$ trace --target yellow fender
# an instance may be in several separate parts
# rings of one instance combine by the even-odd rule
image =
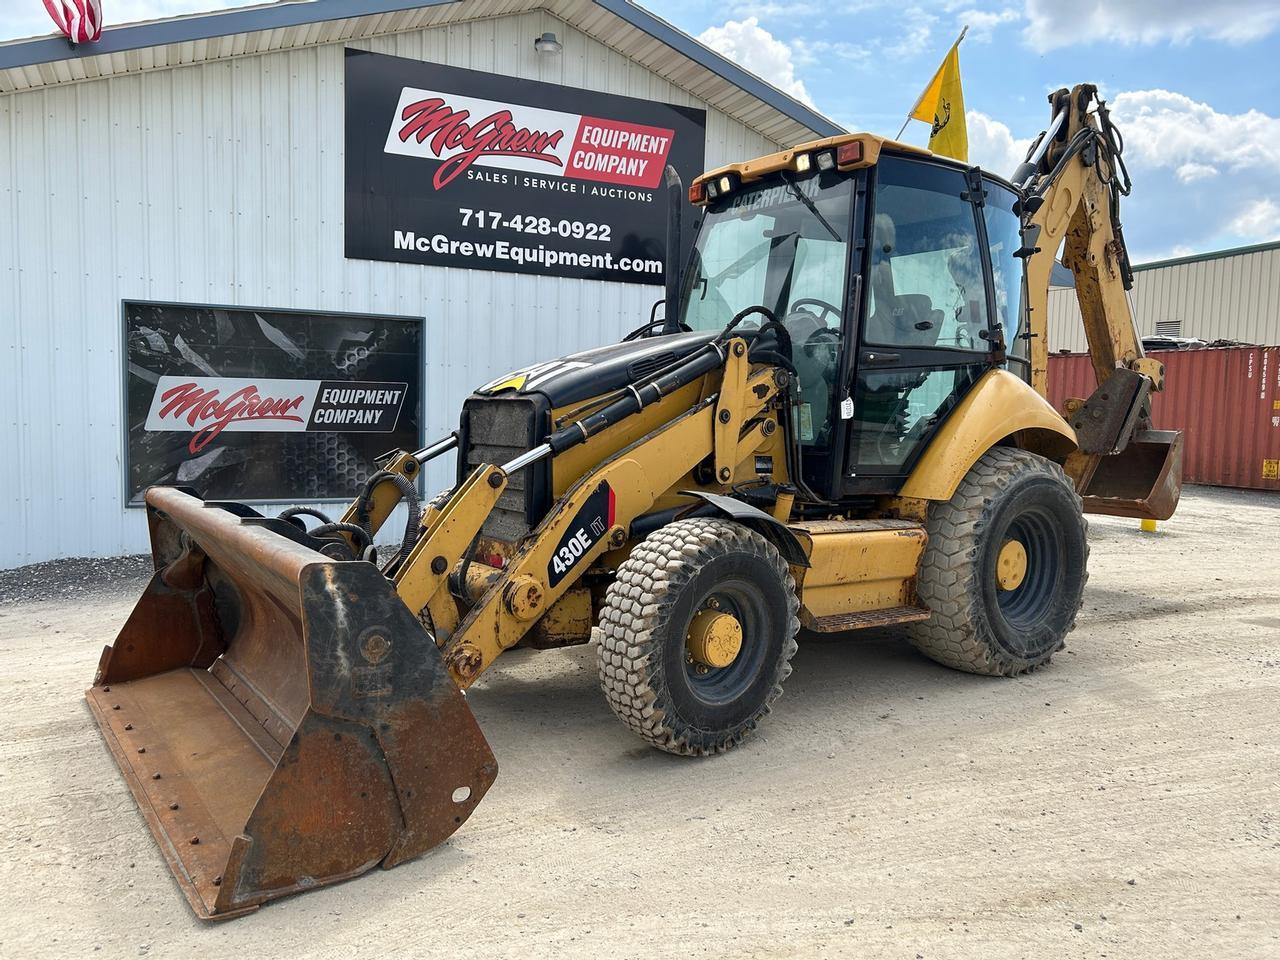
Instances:
[[[948,418],[911,473],[899,497],[939,501],[950,500],[962,479],[981,456],[994,446],[1004,444],[1028,449],[1060,462],[1078,446],[1074,431],[1049,402],[1024,381],[1006,370],[994,369],[984,374]]]

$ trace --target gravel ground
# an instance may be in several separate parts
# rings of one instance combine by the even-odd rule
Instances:
[[[72,561],[0,573],[0,708],[9,719],[0,750],[0,955],[11,957],[308,957],[733,958],[1280,957],[1280,573],[1280,497],[1191,488],[1176,518],[1155,535],[1138,533],[1136,521],[1094,518],[1092,575],[1078,629],[1053,665],[1026,678],[996,681],[951,672],[919,657],[891,631],[832,640],[803,639],[785,695],[757,738],[735,752],[700,762],[647,749],[614,719],[597,687],[592,649],[511,653],[472,691],[470,702],[503,767],[496,785],[468,823],[447,843],[411,864],[267,906],[248,918],[207,926],[191,915],[104,747],[82,698],[98,658],[145,583],[145,561]]]
[[[116,597],[130,597],[139,594],[151,577],[152,563],[149,555],[141,555],[105,559],[77,558],[36,564],[0,571],[0,608],[55,601],[64,603],[109,600]]]

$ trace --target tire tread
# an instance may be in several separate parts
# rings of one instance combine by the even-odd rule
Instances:
[[[723,752],[742,742],[781,695],[783,681],[789,676],[799,627],[797,593],[789,569],[775,547],[758,534],[741,524],[718,518],[691,518],[664,525],[640,543],[622,564],[607,591],[595,635],[600,683],[608,704],[621,721],[651,745],[671,753],[694,756]],[[788,599],[787,628],[781,657],[771,668],[775,670],[772,686],[762,705],[745,721],[729,731],[704,731],[681,722],[671,709],[662,668],[662,646],[672,611],[681,592],[705,562],[735,551],[750,552],[768,561],[783,584]]]

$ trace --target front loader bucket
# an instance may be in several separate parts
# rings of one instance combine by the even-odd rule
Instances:
[[[463,696],[450,679],[433,640],[372,563],[332,561],[301,542],[297,528],[282,521],[262,519],[240,505],[213,505],[174,488],[152,488],[146,495],[156,573],[112,646],[106,648],[87,700],[115,758],[183,892],[200,918],[225,918],[248,912],[267,900],[352,877],[379,864],[390,867],[443,842],[467,818],[496,777],[496,762]]]
[[[1138,431],[1121,453],[1101,457],[1097,467],[1082,493],[1086,513],[1159,520],[1167,520],[1175,511],[1181,493],[1183,433],[1177,431]]]

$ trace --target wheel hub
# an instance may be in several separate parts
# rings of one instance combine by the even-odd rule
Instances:
[[[1022,584],[1027,572],[1027,556],[1025,546],[1016,539],[1010,539],[1005,541],[1000,550],[997,560],[996,576],[1000,589],[1007,591],[1013,591]]]
[[[733,663],[741,650],[743,635],[741,624],[732,614],[710,609],[705,609],[696,614],[690,626],[686,642],[687,653],[695,664],[717,669],[727,667]]]

